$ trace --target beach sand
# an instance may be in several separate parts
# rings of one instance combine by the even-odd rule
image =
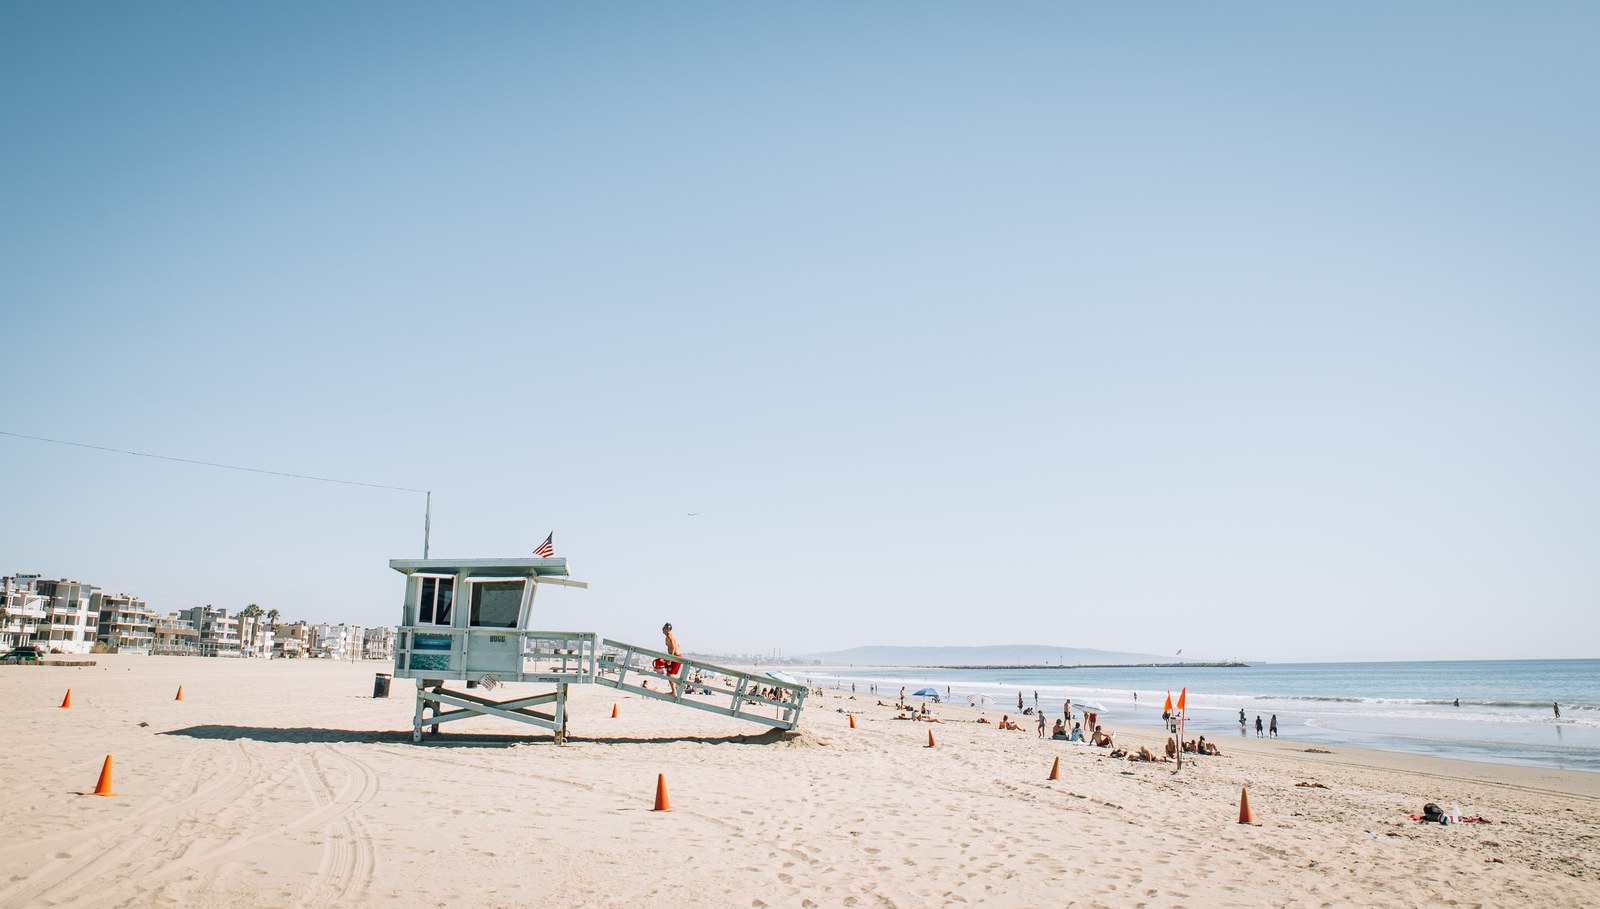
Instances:
[[[0,907],[265,906],[491,907],[695,905],[721,907],[951,906],[1600,906],[1600,775],[1472,763],[1342,748],[1318,755],[1292,740],[1220,739],[1225,756],[1187,760],[1178,776],[1171,765],[1112,761],[1105,751],[976,724],[974,708],[937,707],[941,725],[899,721],[873,697],[832,691],[809,701],[801,729],[792,735],[595,686],[574,686],[568,746],[500,720],[451,723],[433,745],[408,742],[414,683],[397,679],[391,699],[371,698],[373,675],[386,664],[111,656],[91,668],[0,667],[10,709],[0,757]],[[1431,801],[1492,819],[1493,824],[1425,825],[1405,819]],[[114,798],[90,797],[106,754],[114,755]],[[665,774],[673,812],[651,812],[658,774]],[[1238,825],[1240,789],[1247,788],[1257,826]],[[1158,736],[1122,730],[1118,742],[1158,744]],[[837,707],[858,709],[855,731]],[[1059,755],[1061,780],[1045,780]],[[70,686],[72,708],[57,706]]]

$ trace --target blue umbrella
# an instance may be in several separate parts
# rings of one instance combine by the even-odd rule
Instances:
[[[912,693],[914,697],[936,697],[940,696],[940,692],[936,689],[931,687],[927,687]]]

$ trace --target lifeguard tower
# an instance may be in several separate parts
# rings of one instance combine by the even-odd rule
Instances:
[[[599,637],[595,632],[529,630],[539,586],[587,588],[587,583],[570,579],[565,558],[511,558],[507,559],[398,559],[388,564],[407,577],[401,623],[397,630],[394,677],[415,679],[417,688],[412,741],[421,743],[425,726],[435,734],[443,723],[479,716],[493,716],[552,730],[557,745],[566,740],[566,702],[569,684],[596,684],[786,730],[797,726],[808,688],[778,677],[747,673]],[[445,685],[457,681],[490,693],[504,685],[535,685],[544,690],[499,700]]]

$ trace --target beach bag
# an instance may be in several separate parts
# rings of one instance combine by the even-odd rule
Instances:
[[[1435,803],[1429,802],[1424,805],[1422,815],[1424,822],[1443,823],[1445,815],[1440,806]]]

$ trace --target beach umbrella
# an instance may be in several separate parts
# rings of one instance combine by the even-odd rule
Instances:
[[[1096,702],[1090,701],[1074,701],[1074,707],[1082,711],[1101,713],[1108,712],[1104,706]]]
[[[936,689],[931,687],[927,687],[914,692],[913,691],[913,696],[918,697],[941,697],[940,692]]]
[[[993,697],[985,694],[975,694],[968,697],[968,702],[969,706],[988,706],[994,703]]]
[[[781,671],[768,671],[766,675],[781,682],[798,685],[801,684],[796,678],[789,674]]]

